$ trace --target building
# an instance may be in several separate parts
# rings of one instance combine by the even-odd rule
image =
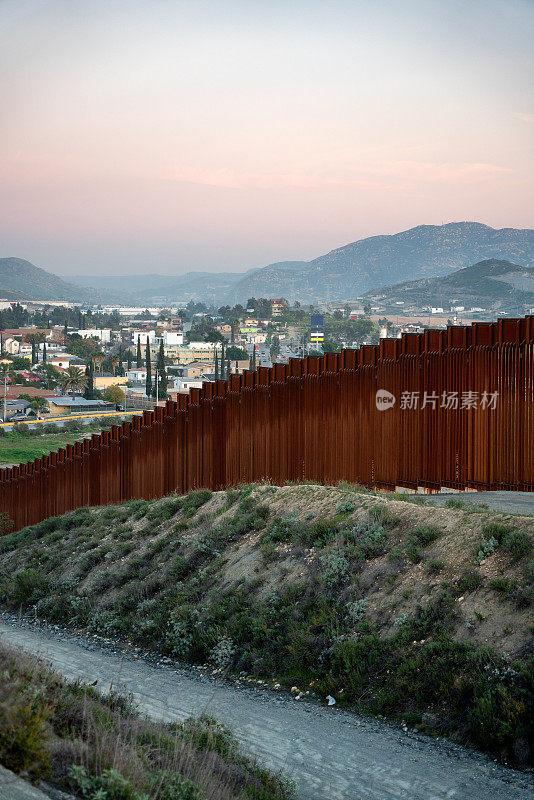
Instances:
[[[289,306],[288,301],[283,298],[278,299],[270,299],[271,307],[271,313],[273,317],[283,316],[283,314]]]
[[[164,346],[170,346],[183,345],[183,332],[174,330],[163,330],[161,336],[157,338],[163,341]]]
[[[132,344],[137,346],[137,343],[140,339],[141,345],[147,345],[147,340],[150,345],[155,344],[156,338],[156,331],[152,329],[153,330],[133,330],[131,334],[132,338]]]
[[[108,374],[101,374],[95,373],[93,377],[93,381],[95,389],[104,390],[110,386],[121,385],[128,383],[128,378],[125,376],[116,376]],[[145,375],[146,378],[146,372]]]
[[[50,357],[47,356],[47,362],[53,366],[62,369],[67,369],[72,366],[75,366],[85,370],[85,362],[81,359],[68,353],[57,353]]]
[[[126,370],[125,375],[127,382],[133,383],[142,382],[146,382],[147,372],[146,368],[133,368],[130,370]]]
[[[311,337],[310,339],[312,348],[318,350],[322,350],[324,339],[324,316],[317,314],[311,314]]]
[[[20,344],[18,340],[12,337],[8,337],[3,340],[3,351],[7,354],[14,355],[18,355],[19,349]]]
[[[53,397],[48,399],[51,415],[67,415],[73,413],[85,413],[95,411],[115,410],[115,405],[99,399],[88,400],[82,397],[71,397],[63,396],[61,397]]]
[[[76,333],[85,339],[90,338],[96,339],[103,344],[109,344],[111,341],[111,336],[112,334],[111,329],[81,329],[76,331]]]

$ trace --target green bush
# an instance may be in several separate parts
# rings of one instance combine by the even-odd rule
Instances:
[[[510,527],[499,523],[492,523],[485,523],[482,528],[482,537],[486,540],[494,539],[500,546],[503,542],[505,536],[511,532]]]
[[[185,498],[183,502],[183,512],[185,517],[192,517],[199,509],[201,507],[210,500],[212,496],[212,491],[205,489],[191,491]]]
[[[2,599],[9,607],[14,608],[22,607],[25,608],[36,603],[47,594],[49,583],[47,576],[40,570],[33,568],[29,568],[20,571],[5,581],[2,590]]]
[[[0,696],[0,763],[8,769],[16,773],[26,772],[33,780],[48,776],[50,764],[47,746],[49,739],[49,733],[47,725],[49,710],[46,705],[38,695],[32,698],[30,694],[21,696],[15,688],[13,696]]]
[[[388,508],[388,506],[384,504],[385,505],[377,505],[370,509],[369,513],[369,517],[381,526],[386,528],[390,528],[394,527],[400,523],[400,517]]]
[[[471,569],[464,572],[458,580],[457,585],[459,592],[469,592],[474,591],[483,584],[483,579],[479,572]]]
[[[436,526],[428,525],[419,525],[411,530],[406,540],[406,547],[408,556],[412,562],[416,563],[420,561],[423,549],[438,538],[442,532]]]
[[[509,553],[513,562],[517,562],[530,553],[532,546],[531,538],[524,531],[514,530],[506,534],[503,539],[502,544],[503,549]]]
[[[73,787],[83,800],[148,800],[148,795],[139,793],[133,789],[130,782],[114,769],[105,769],[101,776],[89,775],[84,767],[74,765],[69,768],[69,773]]]

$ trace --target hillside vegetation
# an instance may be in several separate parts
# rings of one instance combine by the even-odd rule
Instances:
[[[503,260],[489,259],[454,272],[443,277],[429,278],[399,284],[367,293],[369,301],[390,304],[401,302],[408,304],[446,306],[457,303],[466,307],[483,305],[501,309],[517,307],[518,303],[534,303],[534,268],[525,268]]]
[[[151,502],[136,500],[121,506],[79,510],[11,534],[0,540],[0,599],[7,607],[108,637],[121,637],[181,661],[211,664],[214,671],[253,676],[274,688],[288,688],[298,699],[334,697],[337,702],[376,715],[390,716],[426,732],[447,734],[524,766],[532,760],[534,723],[533,595],[533,518],[502,514],[452,501],[446,509],[375,494],[352,486],[326,487],[311,485],[276,487],[261,485],[214,493],[204,490]]]

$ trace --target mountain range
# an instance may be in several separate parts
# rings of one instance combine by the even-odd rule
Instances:
[[[137,305],[170,305],[180,301],[202,301],[218,305],[244,303],[251,297],[281,297],[306,303],[321,300],[342,301],[360,297],[370,291],[395,284],[441,277],[461,268],[492,259],[503,260],[529,268],[534,267],[534,230],[513,228],[495,229],[477,222],[458,222],[438,226],[423,225],[392,235],[368,237],[336,249],[311,261],[285,261],[239,273],[191,272],[178,276],[156,274],[111,276],[75,275],[66,281],[21,259],[0,259],[0,295],[8,290],[43,300],[69,300],[81,302],[129,303]]]
[[[12,257],[7,258],[0,258],[0,296],[11,301],[35,300],[50,301],[55,300],[79,302],[96,302],[100,297],[100,293],[94,289],[87,289],[66,281],[54,274],[44,270],[23,259]]]
[[[534,268],[525,268],[505,260],[489,259],[454,272],[446,276],[405,282],[366,293],[365,298],[369,303],[378,303],[382,306],[394,306],[402,303],[405,309],[415,306],[419,308],[426,305],[446,308],[457,305],[507,311],[521,310],[524,304],[534,305]]]

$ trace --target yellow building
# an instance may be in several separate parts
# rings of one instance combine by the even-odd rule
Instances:
[[[93,380],[95,389],[100,390],[104,390],[109,387],[115,385],[122,385],[127,383],[127,378],[124,376],[111,376],[94,374]]]

